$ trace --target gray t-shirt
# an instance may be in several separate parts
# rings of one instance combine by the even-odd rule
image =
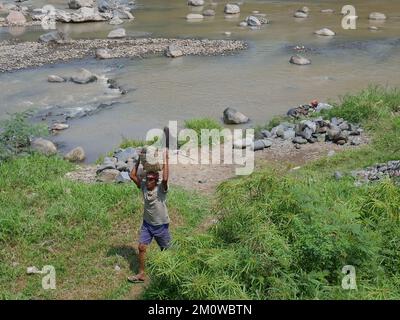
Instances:
[[[141,189],[143,194],[144,202],[144,220],[148,223],[155,226],[164,224],[168,224],[170,221],[166,204],[166,196],[168,190],[164,190],[163,184],[158,183],[156,187],[151,191],[147,189],[145,181],[142,181],[141,185]]]

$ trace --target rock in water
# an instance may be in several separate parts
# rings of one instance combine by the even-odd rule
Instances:
[[[109,24],[112,25],[119,25],[124,23],[122,19],[117,15],[115,16],[110,20]]]
[[[245,123],[249,121],[249,118],[240,112],[232,108],[229,107],[225,109],[223,113],[223,117],[224,123],[229,124],[240,124]]]
[[[26,24],[26,19],[24,15],[21,12],[17,11],[10,11],[10,12],[6,18],[7,23],[10,25],[22,26]]]
[[[120,28],[113,30],[109,33],[107,37],[111,39],[118,38],[122,38],[126,37],[126,30],[123,28]]]
[[[298,65],[307,65],[311,64],[311,60],[308,59],[304,57],[299,55],[295,55],[290,58],[290,63]]]
[[[108,49],[97,49],[95,54],[97,59],[110,59],[111,57],[111,55]]]
[[[260,21],[257,17],[253,16],[248,16],[246,19],[247,24],[250,26],[261,26],[261,22]]]
[[[236,14],[240,13],[240,7],[238,5],[234,4],[229,4],[229,3],[225,5],[224,12],[227,14]]]
[[[385,14],[377,12],[373,12],[369,15],[369,19],[372,20],[386,20],[387,18]]]
[[[327,28],[323,28],[321,29],[314,32],[314,33],[318,35],[325,36],[335,36],[336,34],[335,32]]]
[[[54,31],[47,33],[40,36],[39,38],[39,42],[46,43],[58,43],[67,40],[65,34],[59,31]]]
[[[73,149],[64,156],[64,159],[69,161],[72,162],[80,162],[84,160],[86,156],[85,157],[85,152],[83,148],[81,147],[77,147]]]
[[[171,45],[166,49],[165,54],[167,57],[173,57],[171,58],[179,57],[183,56],[183,54],[182,50],[178,47],[174,45]]]
[[[59,76],[55,75],[49,75],[48,78],[48,82],[53,83],[61,83],[66,81],[65,79]]]
[[[299,18],[307,18],[308,16],[308,14],[302,11],[297,11],[294,13],[294,17]]]
[[[52,125],[50,129],[54,131],[59,131],[64,130],[69,128],[69,125],[64,123],[56,123],[52,124]]]
[[[42,138],[37,138],[31,142],[31,145],[32,149],[42,154],[49,156],[57,153],[57,149],[53,142],[50,141]]]
[[[81,68],[78,73],[71,77],[71,81],[78,84],[85,84],[97,81],[97,76],[93,74],[89,71],[83,68]]]
[[[83,7],[93,7],[94,3],[94,1],[92,0],[70,0],[68,3],[69,8],[72,9],[79,9]]]
[[[188,0],[188,5],[195,6],[203,6],[204,4],[204,0]]]
[[[191,13],[187,15],[186,18],[188,20],[203,20],[204,18],[205,17],[201,14],[199,14]]]
[[[211,9],[207,9],[209,10],[206,10],[203,12],[203,16],[215,16],[215,11]]]
[[[297,11],[303,12],[307,14],[311,11],[310,10],[307,6],[303,6],[302,8]]]

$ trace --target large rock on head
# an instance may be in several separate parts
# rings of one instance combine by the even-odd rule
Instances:
[[[307,65],[311,64],[311,60],[299,55],[295,55],[290,58],[290,63],[298,65]]]
[[[42,154],[47,155],[52,155],[57,153],[57,149],[53,142],[50,141],[42,138],[35,138],[31,143],[31,145],[32,149]]]
[[[64,156],[64,159],[69,161],[72,162],[80,162],[84,160],[85,160],[86,157],[84,149],[81,147],[77,147],[73,149]]]
[[[21,12],[17,11],[10,11],[10,12],[6,18],[6,22],[10,25],[22,26],[26,24],[26,19],[24,15]]]
[[[235,109],[229,107],[225,109],[223,113],[223,117],[224,123],[229,124],[238,124],[247,123],[249,120],[249,118],[240,112]]]
[[[89,71],[83,68],[81,68],[76,74],[71,77],[71,81],[78,84],[85,84],[97,81],[97,76],[92,73]]]
[[[240,13],[240,7],[238,5],[234,4],[229,4],[229,3],[225,5],[224,12],[227,14],[236,14]]]
[[[70,0],[68,3],[69,8],[72,9],[79,9],[83,7],[93,7],[94,5],[94,0]]]

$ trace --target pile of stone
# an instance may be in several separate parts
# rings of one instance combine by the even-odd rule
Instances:
[[[385,163],[380,163],[370,167],[368,167],[362,170],[354,171],[351,173],[353,177],[357,179],[359,183],[363,183],[371,181],[377,181],[388,177],[391,178],[395,178],[400,177],[400,160],[396,160],[392,161],[389,161]]]
[[[97,174],[97,180],[101,182],[118,182],[122,183],[131,181],[129,174],[136,164],[139,158],[142,148],[136,148],[130,147],[125,149],[119,149],[115,151],[112,157],[105,157],[103,163],[99,165],[96,172]]]

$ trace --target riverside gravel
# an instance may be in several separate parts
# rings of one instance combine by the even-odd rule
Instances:
[[[7,72],[16,70],[69,61],[75,59],[81,59],[95,56],[96,49],[105,48],[109,49],[111,58],[126,58],[143,57],[149,55],[163,54],[169,45],[173,45],[180,48],[184,55],[195,55],[208,56],[232,54],[236,51],[246,49],[246,43],[238,40],[214,40],[182,39],[146,38],[139,39],[122,39],[114,40],[104,39],[82,40],[71,40],[65,43],[53,44],[48,44],[36,42],[21,42],[9,40],[0,42],[0,72]]]

